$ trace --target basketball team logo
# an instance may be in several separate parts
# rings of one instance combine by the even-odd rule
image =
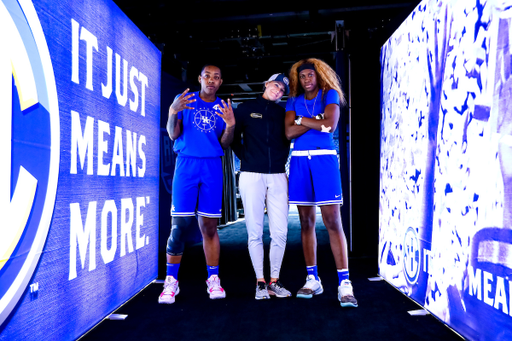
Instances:
[[[418,237],[416,231],[411,227],[409,227],[405,234],[403,246],[403,267],[406,279],[409,284],[414,285],[417,281],[419,276],[420,264],[420,249]]]
[[[195,112],[194,117],[194,125],[202,132],[209,132],[214,130],[216,126],[217,114],[216,116],[215,112],[207,108],[200,108]],[[215,105],[214,110],[218,110],[218,105]]]
[[[20,299],[31,280],[46,241],[54,209],[59,169],[59,153],[60,135],[58,102],[54,75],[49,52],[42,28],[32,2],[24,0],[1,0],[0,5],[0,127],[0,224],[0,326],[5,321]]]

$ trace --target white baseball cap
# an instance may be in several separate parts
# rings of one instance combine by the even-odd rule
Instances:
[[[276,81],[282,82],[285,85],[286,95],[289,93],[289,81],[285,74],[281,73],[277,73],[277,74],[272,75],[268,80],[267,82]]]

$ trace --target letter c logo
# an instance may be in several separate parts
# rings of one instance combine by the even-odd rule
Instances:
[[[54,209],[59,169],[60,147],[60,134],[58,101],[54,73],[46,40],[36,12],[31,1],[22,0],[17,1],[0,2],[0,45],[2,49],[0,56],[0,214],[2,220],[0,227],[0,326],[5,321],[20,299],[34,273],[47,238]]]

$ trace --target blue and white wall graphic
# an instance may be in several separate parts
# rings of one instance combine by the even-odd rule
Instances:
[[[0,0],[0,113],[0,294],[0,340],[31,339],[47,340],[76,339],[157,277],[159,165],[160,151],[160,83],[161,53],[112,1],[95,0],[81,1],[52,1]]]
[[[469,340],[510,340],[512,336],[512,48],[512,0],[423,0],[381,49],[381,150],[379,272],[383,277]]]

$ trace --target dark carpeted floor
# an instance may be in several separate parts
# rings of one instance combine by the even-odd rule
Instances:
[[[325,228],[319,218],[317,224],[319,273],[324,287],[324,293],[311,299],[288,298],[259,301],[254,300],[255,277],[246,245],[247,237],[244,220],[222,228],[219,232],[221,244],[220,278],[228,296],[223,300],[210,300],[206,291],[206,272],[204,256],[201,243],[186,249],[179,275],[180,292],[174,305],[158,305],[157,300],[163,284],[151,284],[114,313],[129,315],[124,321],[105,320],[84,336],[81,340],[273,340],[438,340],[462,340],[458,335],[432,316],[411,316],[407,311],[421,308],[385,281],[374,282],[367,279],[378,275],[377,260],[365,258],[350,259],[350,275],[359,304],[359,308],[341,308],[337,299],[337,275]],[[290,214],[288,242],[281,272],[281,282],[294,294],[304,284],[306,273],[300,240],[300,227],[297,214],[293,210]],[[265,225],[266,257],[268,254],[268,229]]]

